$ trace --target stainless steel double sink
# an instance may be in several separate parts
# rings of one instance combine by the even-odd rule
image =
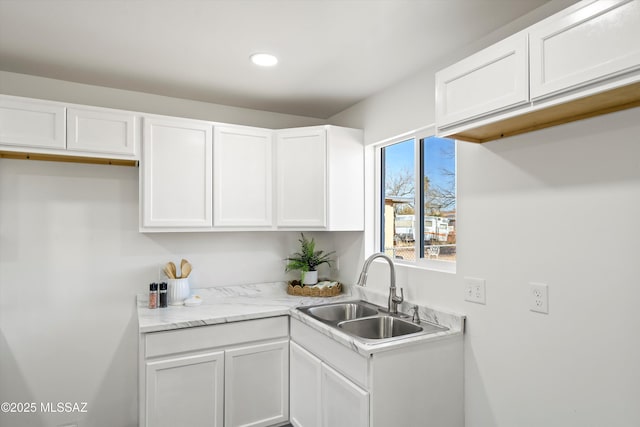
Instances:
[[[385,308],[362,300],[324,304],[297,308],[297,310],[313,318],[355,337],[368,342],[380,342],[417,335],[426,335],[448,330],[448,328],[426,322],[415,323],[404,319],[410,316],[401,313],[396,315],[388,313]]]

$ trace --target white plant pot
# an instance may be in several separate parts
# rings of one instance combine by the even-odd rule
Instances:
[[[314,285],[318,283],[318,272],[316,271],[309,271],[304,273],[304,278],[302,283],[305,285]]]
[[[182,305],[185,299],[189,298],[190,294],[190,287],[188,278],[182,278],[178,279],[167,279],[168,287],[168,305]]]

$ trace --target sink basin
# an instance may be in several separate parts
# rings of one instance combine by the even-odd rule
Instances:
[[[409,317],[405,314],[390,315],[383,307],[361,300],[356,300],[296,308],[298,311],[347,334],[363,342],[376,343],[399,339],[412,334],[426,335],[448,330],[448,328],[427,322],[422,322],[418,324],[403,319]]]
[[[383,339],[396,337],[406,335],[423,331],[423,327],[419,325],[399,319],[400,318],[389,316],[380,316],[355,320],[338,323],[338,327],[351,334],[362,338],[371,339]]]
[[[377,315],[379,310],[372,305],[362,301],[338,303],[311,307],[301,308],[300,310],[322,321],[333,323]]]

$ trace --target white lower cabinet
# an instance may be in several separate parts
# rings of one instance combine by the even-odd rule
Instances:
[[[270,318],[141,334],[140,339],[139,385],[140,425],[150,427],[188,426],[192,427],[271,426],[284,424],[289,416],[289,333],[287,315]]]
[[[365,427],[369,425],[369,393],[326,364],[293,341],[290,345],[290,359],[291,379],[290,383],[291,403],[291,423],[297,427]]]
[[[319,427],[321,424],[321,409],[320,405],[322,373],[322,362],[316,357],[293,342],[290,342],[290,420],[293,425],[297,427]]]
[[[224,351],[183,356],[155,361],[146,363],[147,425],[157,427],[172,427],[183,425],[187,422],[189,426],[223,427],[223,376]]]
[[[364,355],[344,346],[331,338],[292,318],[291,323],[290,366],[290,422],[297,427],[351,427],[434,426],[464,427],[463,386],[463,348],[462,335],[458,335]]]
[[[289,390],[288,385],[289,372],[288,355],[289,339],[273,343],[247,346],[226,351],[225,356],[225,427],[247,426],[256,427],[270,426],[286,421],[288,417]]]
[[[369,393],[356,385],[338,372],[323,364],[322,369],[321,394],[321,425],[327,427],[365,427],[369,426]]]

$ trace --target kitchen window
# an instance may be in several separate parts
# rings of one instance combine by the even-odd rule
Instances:
[[[378,190],[378,232],[376,236],[379,249],[400,263],[407,263],[454,272],[456,257],[456,145],[453,139],[435,137],[433,126],[381,143],[377,148],[379,185]]]

